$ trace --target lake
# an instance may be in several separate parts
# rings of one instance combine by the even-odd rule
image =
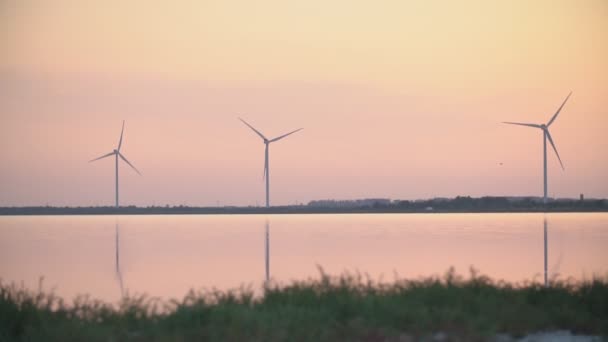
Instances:
[[[608,213],[581,213],[519,214],[360,214],[296,215],[171,215],[125,216],[0,216],[0,277],[3,283],[16,282],[37,290],[40,278],[44,276],[43,287],[69,300],[80,294],[89,294],[94,298],[115,302],[126,293],[142,293],[166,299],[183,297],[189,289],[228,289],[246,285],[258,290],[267,277],[282,283],[319,276],[318,266],[335,276],[345,271],[365,273],[374,279],[389,282],[397,276],[411,278],[444,274],[452,265],[459,274],[468,275],[471,265],[490,278],[518,282],[529,280],[544,281],[545,255],[549,279],[589,279],[595,275],[608,276]]]

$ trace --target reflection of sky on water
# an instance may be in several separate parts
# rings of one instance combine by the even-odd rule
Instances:
[[[44,276],[45,288],[54,287],[57,294],[68,297],[84,293],[108,300],[118,300],[124,291],[162,297],[181,297],[191,288],[235,288],[243,284],[259,288],[268,277],[281,282],[318,276],[317,264],[322,266],[327,273],[336,274],[346,271],[358,271],[389,282],[395,273],[402,277],[441,275],[452,265],[461,274],[468,274],[470,265],[493,278],[514,281],[531,280],[544,281],[544,214],[407,214],[403,215],[323,215],[163,216],[119,216],[0,217],[0,277],[5,281],[23,281],[28,287],[37,288],[39,276]],[[547,214],[547,276],[549,280],[555,277],[591,278],[594,274],[607,275],[608,213],[591,214]]]

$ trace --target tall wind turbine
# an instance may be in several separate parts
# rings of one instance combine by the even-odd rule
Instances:
[[[245,121],[243,119],[239,118],[242,122],[250,128],[258,135],[262,138],[265,145],[265,154],[264,173],[263,177],[265,178],[266,182],[266,207],[270,207],[269,192],[269,147],[270,143],[272,143],[282,139],[303,129],[301,128],[277,137],[273,139],[268,139],[261,133]]]
[[[546,204],[547,202],[547,139],[548,139],[553,149],[554,150],[563,170],[564,167],[558,152],[548,129],[555,120],[559,114],[572,93],[571,91],[566,98],[553,116],[548,122],[547,124],[517,123],[519,122],[502,122],[506,124],[526,126],[541,129],[543,132],[543,158],[544,190],[544,194],[543,203]]]
[[[118,169],[119,161],[119,157],[125,162],[134,170],[140,175],[142,175],[126,158],[120,151],[122,143],[124,130],[124,119],[123,121],[122,128],[119,142],[118,147],[109,153],[89,161],[91,162],[105,158],[114,155],[115,157],[115,193],[116,201],[115,205],[117,209],[119,206],[119,174]]]

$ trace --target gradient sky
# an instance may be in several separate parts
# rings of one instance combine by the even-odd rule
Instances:
[[[126,120],[123,154],[143,172],[142,178],[121,164],[121,203],[127,205],[260,205],[264,202],[262,141],[236,118],[241,116],[270,137],[301,127],[305,130],[270,146],[272,204],[289,204],[316,199],[378,197],[408,199],[465,195],[542,195],[542,135],[539,130],[503,125],[500,121],[547,122],[571,89],[574,94],[550,130],[567,169],[562,172],[553,153],[549,151],[549,195],[561,197],[608,197],[608,4],[605,0],[471,1],[321,1],[149,1],[2,0],[0,10],[0,205],[113,205],[114,196],[114,161],[110,158],[89,165],[88,160],[111,151],[117,145],[122,119]]]

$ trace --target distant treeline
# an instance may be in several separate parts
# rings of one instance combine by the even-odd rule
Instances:
[[[332,200],[312,201],[306,205],[277,206],[268,208],[262,207],[237,207],[233,206],[215,207],[165,206],[155,206],[143,207],[129,206],[117,208],[100,206],[90,207],[53,207],[49,206],[27,207],[0,207],[0,215],[94,215],[117,214],[135,215],[144,214],[297,214],[330,213],[409,213],[458,212],[595,212],[608,211],[608,199],[552,199],[546,205],[542,203],[542,198],[532,197],[485,197],[475,198],[467,196],[459,196],[455,198],[439,198],[412,201],[406,200],[374,199],[348,200],[344,201]]]
[[[400,208],[416,211],[452,211],[457,212],[466,211],[479,212],[506,211],[523,212],[530,211],[534,212],[541,211],[608,211],[608,201],[605,199],[589,199],[585,200],[571,199],[563,199],[551,200],[546,204],[543,203],[542,198],[532,197],[486,197],[474,198],[467,196],[459,196],[452,199],[435,199],[419,201],[409,201],[405,200],[393,202],[390,204]]]

